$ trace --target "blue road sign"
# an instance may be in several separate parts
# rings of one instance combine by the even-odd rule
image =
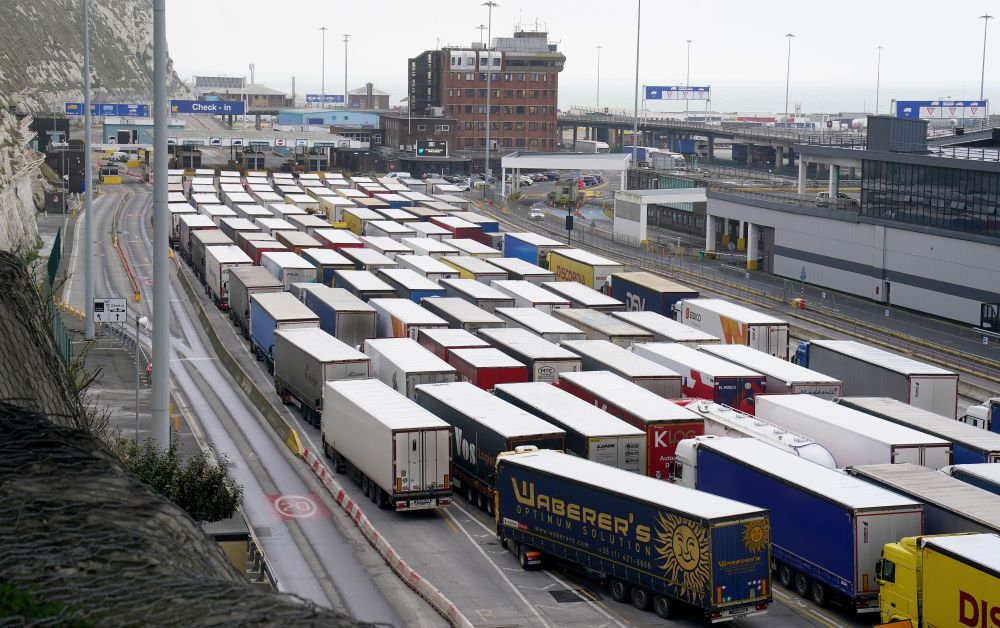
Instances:
[[[187,100],[170,100],[170,113],[177,114],[227,115],[225,114],[238,115],[242,115],[245,111],[245,107],[243,101],[209,101]]]
[[[143,104],[91,103],[91,115],[100,116],[143,117],[150,117],[150,112],[149,105]],[[65,115],[76,116],[80,116],[84,115],[84,108],[83,103],[73,102],[67,102],[64,109]]]
[[[930,101],[898,100],[895,103],[895,117],[910,119],[987,119],[988,100],[940,100]]]
[[[321,94],[306,94],[305,99],[307,103],[312,104],[322,103],[325,104],[344,104],[344,95],[336,94],[326,94],[325,97]]]
[[[676,85],[672,86],[645,86],[645,98],[648,100],[706,100],[710,99],[710,86],[691,86]]]

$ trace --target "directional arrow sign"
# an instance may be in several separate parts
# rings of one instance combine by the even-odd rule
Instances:
[[[127,308],[126,299],[122,298],[95,298],[93,304],[94,321],[102,323],[125,322],[127,318]]]

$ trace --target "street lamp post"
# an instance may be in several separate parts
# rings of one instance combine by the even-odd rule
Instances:
[[[344,52],[344,97],[343,105],[345,109],[348,107],[348,45],[350,37],[350,34],[343,34]]]
[[[980,100],[983,100],[984,94],[985,66],[986,56],[986,48],[988,21],[994,17],[988,14],[983,14],[979,19],[984,19],[983,57],[982,58],[981,83],[980,96]]]
[[[687,46],[686,65],[686,81],[685,86],[690,90],[690,52],[692,40],[689,39],[685,41]],[[686,115],[689,111],[690,95],[692,94],[688,91],[685,101],[685,109]]]
[[[321,101],[320,106],[324,107],[326,103],[325,98],[325,34],[328,29],[324,26],[318,29],[321,33],[322,50],[321,55]]]
[[[492,53],[492,38],[491,34],[492,14],[493,8],[499,6],[497,2],[490,0],[481,4],[488,7],[487,40],[487,83],[486,116],[485,151],[485,163],[484,167],[485,179],[484,194],[488,193],[490,182],[490,120],[491,98]]]
[[[789,94],[790,72],[790,64],[791,42],[795,35],[791,33],[785,35],[788,42],[786,68],[786,85],[785,102],[784,113],[787,119],[789,111]]]
[[[637,0],[637,18],[636,41],[635,75],[634,96],[634,113],[632,143],[632,163],[635,164],[637,155],[636,146],[637,146],[638,128],[639,79],[640,43],[641,21],[641,0]]]
[[[475,27],[480,32],[479,37],[480,35],[480,49],[484,49],[483,33],[487,30],[487,26],[481,24]]]
[[[85,240],[84,244],[85,264],[85,295],[83,307],[85,312],[84,333],[85,340],[94,340],[95,324],[93,312],[94,289],[94,262],[93,245],[94,237],[93,214],[93,197],[92,192],[96,178],[93,171],[92,150],[91,82],[90,77],[89,32],[89,0],[83,0],[83,72],[85,171],[84,183],[85,187],[84,205],[85,217]]]
[[[883,50],[883,46],[879,45],[876,47],[877,53],[877,61],[876,84],[875,116],[879,114],[880,92],[880,73],[881,51]]]
[[[596,97],[596,105],[599,110],[600,107],[600,61],[602,45],[596,45],[597,53],[597,74]]]

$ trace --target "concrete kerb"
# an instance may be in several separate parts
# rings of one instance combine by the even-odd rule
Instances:
[[[473,624],[463,615],[459,609],[432,584],[422,577],[405,562],[371,523],[360,508],[346,493],[315,454],[303,446],[297,432],[273,406],[270,401],[238,363],[223,343],[212,325],[207,312],[188,276],[177,263],[181,282],[187,295],[196,307],[198,320],[202,324],[215,351],[223,365],[243,391],[261,412],[272,428],[286,443],[290,450],[303,459],[338,504],[356,524],[364,537],[402,582],[428,602],[435,611],[456,628],[473,628]]]
[[[360,506],[349,497],[315,453],[306,448],[302,457],[338,504],[356,524],[363,535],[393,571],[406,585],[423,598],[451,625],[457,628],[471,628],[474,626],[449,599],[427,580],[423,578],[404,561],[365,516]]]

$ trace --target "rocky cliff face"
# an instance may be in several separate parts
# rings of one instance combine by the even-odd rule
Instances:
[[[35,218],[37,205],[41,204],[42,187],[37,167],[41,155],[25,149],[24,145],[28,139],[28,132],[9,111],[7,101],[0,94],[0,250],[21,254],[34,249],[38,241],[38,232]]]
[[[65,101],[82,101],[82,0],[3,0],[0,15],[0,94],[7,96],[19,109],[32,112],[61,111]],[[91,81],[94,101],[113,102],[150,102],[152,95],[153,38],[152,33],[152,3],[147,0],[90,0]],[[167,68],[171,94],[187,91],[171,67]]]

